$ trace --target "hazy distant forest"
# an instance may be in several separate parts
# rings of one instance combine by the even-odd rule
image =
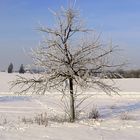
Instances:
[[[116,72],[116,76],[114,77],[114,76],[110,78],[114,78],[116,79],[119,78],[140,78],[140,69],[134,70],[128,70],[119,69],[115,70],[111,72],[113,76],[114,75],[115,75]],[[0,72],[4,72],[7,71],[9,73],[18,72],[19,73],[23,73],[21,74],[29,72],[27,73],[40,73],[43,71],[38,69],[33,68],[35,69],[30,69],[30,70],[27,68],[23,66],[25,65],[21,64],[19,68],[20,69],[15,70],[14,67],[14,66],[11,62],[7,68],[7,70],[3,70]],[[91,75],[93,73],[91,69]]]

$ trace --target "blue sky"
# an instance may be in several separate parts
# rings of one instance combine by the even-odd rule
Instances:
[[[21,63],[28,64],[30,60],[29,56],[23,50],[29,52],[30,48],[34,48],[38,46],[39,42],[42,38],[42,35],[36,30],[39,26],[39,22],[43,25],[52,24],[53,19],[51,14],[48,9],[49,8],[54,10],[58,10],[60,6],[64,5],[66,7],[68,0],[0,0],[0,70],[7,68],[11,61],[15,66],[17,70]],[[140,57],[139,52],[140,54],[140,0],[77,0],[76,7],[80,9],[81,15],[85,20],[88,27],[93,28],[98,32],[102,32],[102,37],[106,40],[112,39],[114,43],[119,45],[122,50],[125,51],[120,53],[128,60],[130,64],[129,67],[136,68],[140,68],[140,63],[139,61]]]

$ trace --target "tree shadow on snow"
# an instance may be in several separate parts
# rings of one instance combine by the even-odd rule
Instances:
[[[135,103],[131,104],[130,104],[118,106],[114,106],[113,110],[110,105],[110,108],[109,106],[101,108],[100,109],[101,113],[101,117],[104,118],[106,118],[115,117],[125,112],[131,112],[135,111],[140,110],[140,102]]]
[[[9,102],[22,101],[29,101],[31,99],[29,97],[19,96],[1,96],[0,98],[0,102]]]

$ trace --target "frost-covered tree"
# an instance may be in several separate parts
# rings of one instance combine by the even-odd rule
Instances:
[[[112,57],[115,50],[115,48],[112,43],[104,44],[100,41],[100,35],[96,36],[94,30],[85,28],[82,20],[79,15],[79,12],[71,7],[65,9],[63,8],[58,12],[51,11],[56,18],[54,27],[41,27],[38,29],[46,35],[41,45],[35,50],[33,50],[32,56],[34,65],[42,69],[43,71],[37,77],[29,78],[19,76],[16,81],[13,82],[13,86],[19,85],[23,88],[21,92],[27,92],[30,90],[37,94],[45,94],[46,91],[58,90],[62,93],[63,97],[67,97],[69,103],[67,106],[69,111],[68,111],[71,122],[75,121],[75,117],[76,109],[86,98],[82,99],[76,104],[76,100],[83,89],[98,88],[109,94],[113,91],[113,93],[117,89],[111,85],[107,84],[104,79],[108,79],[113,76],[109,76],[109,72],[116,67],[120,67],[122,65],[114,64]]]
[[[8,67],[8,73],[12,73],[13,71],[13,64],[11,62],[10,65]]]

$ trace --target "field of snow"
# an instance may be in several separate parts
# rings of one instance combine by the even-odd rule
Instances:
[[[114,80],[116,85],[122,90],[118,93],[121,95],[116,95],[110,96],[100,93],[93,91],[86,91],[86,94],[93,94],[93,96],[84,102],[82,106],[85,109],[80,113],[79,118],[75,123],[63,122],[64,114],[63,109],[59,106],[61,103],[61,96],[56,94],[51,94],[43,96],[18,96],[14,94],[10,89],[10,84],[9,82],[15,79],[16,74],[9,74],[1,72],[0,75],[0,140],[94,140],[139,140],[140,138],[139,132],[140,130],[140,79],[118,79]],[[45,113],[46,111],[48,119],[49,120],[46,127],[44,125],[40,125],[31,122],[38,114]],[[94,105],[98,109],[100,116],[98,120],[88,119],[88,115]],[[24,118],[28,119],[29,121],[25,123]]]

